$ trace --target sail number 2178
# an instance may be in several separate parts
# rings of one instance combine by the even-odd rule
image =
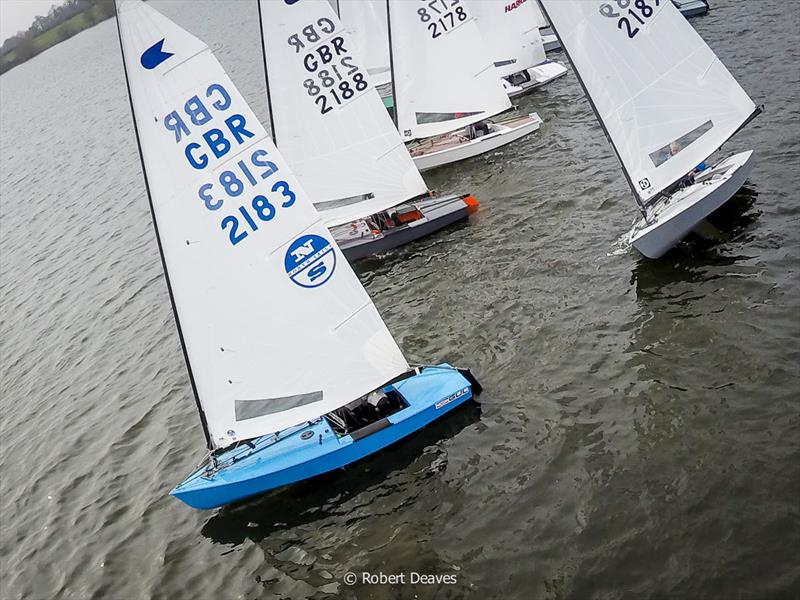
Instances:
[[[660,6],[661,0],[649,0],[649,5],[647,0],[614,0],[614,3],[603,3],[599,8],[600,14],[607,18],[618,19],[617,24],[618,29],[627,33],[628,38],[634,38],[640,30],[637,25],[645,25],[648,21],[655,13],[655,8]]]

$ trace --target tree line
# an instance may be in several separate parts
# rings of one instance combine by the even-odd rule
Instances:
[[[114,15],[114,0],[67,0],[64,4],[52,6],[46,16],[37,16],[28,30],[19,32],[6,40],[0,48],[0,74],[29,59],[50,47]]]

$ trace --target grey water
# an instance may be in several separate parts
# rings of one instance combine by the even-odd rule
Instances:
[[[756,149],[757,165],[744,189],[713,219],[717,240],[692,238],[659,261],[645,260],[621,241],[637,214],[621,172],[573,74],[520,100],[520,109],[538,112],[545,122],[540,132],[506,149],[432,173],[425,178],[437,192],[471,192],[482,204],[470,222],[356,267],[360,277],[411,362],[446,361],[475,368],[485,388],[480,405],[467,405],[395,448],[339,472],[218,511],[193,511],[166,494],[203,457],[204,445],[156,248],[129,110],[115,25],[107,20],[0,77],[0,268],[2,360],[0,450],[0,599],[266,598],[723,599],[800,597],[800,205],[800,18],[794,2],[713,0],[711,13],[691,22],[765,112],[733,140],[726,151]],[[151,3],[211,46],[259,117],[268,122],[255,2],[166,2]],[[453,575],[446,582],[397,585],[345,581],[349,573]]]

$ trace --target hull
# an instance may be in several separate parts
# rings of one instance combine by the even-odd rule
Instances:
[[[531,80],[517,84],[513,84],[504,78],[504,85],[507,85],[506,90],[509,98],[513,99],[528,93],[537,88],[547,84],[567,74],[567,69],[558,62],[548,61],[534,67],[527,69],[527,74]]]
[[[649,225],[642,219],[632,230],[632,245],[647,258],[659,258],[689,234],[695,226],[730,199],[744,184],[754,165],[753,150],[731,156],[696,176],[695,183],[675,193],[671,197],[655,206]]]
[[[348,225],[331,229],[334,238],[347,259],[353,261],[375,254],[381,253],[422,238],[461,220],[467,219],[471,213],[477,211],[477,202],[469,196],[450,196],[440,199],[431,199],[412,204],[423,214],[422,218],[407,224],[374,234],[370,233],[355,237],[348,235]]]
[[[422,428],[479,393],[481,388],[468,371],[463,372],[444,364],[434,367],[426,367],[417,374],[384,387],[400,394],[407,404],[405,408],[349,435],[337,435],[326,418],[279,432],[276,436],[265,436],[218,455],[216,468],[206,465],[196,470],[170,493],[195,509],[211,509],[343,467],[383,449]]]
[[[557,51],[561,49],[561,45],[559,40],[550,27],[540,29],[543,45],[545,52]]]
[[[536,113],[531,114],[492,124],[493,129],[489,134],[471,139],[466,139],[462,130],[432,139],[409,148],[415,164],[421,172],[470,158],[488,152],[515,141],[539,129],[542,121]]]
[[[692,17],[706,14],[709,10],[709,5],[707,0],[673,0],[673,3],[685,17]]]

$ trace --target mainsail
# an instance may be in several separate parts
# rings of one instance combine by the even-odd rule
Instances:
[[[304,191],[261,124],[206,45],[139,0],[118,1],[118,24],[131,102],[157,236],[187,360],[211,447],[222,447],[314,419],[366,393],[409,369],[404,357]]]
[[[494,63],[501,77],[506,77],[540,64],[547,60],[537,20],[537,9],[534,0],[529,0],[517,5],[513,3],[499,2],[495,0],[469,0],[466,4],[475,16],[481,34],[494,59]]]
[[[424,3],[409,1],[388,1],[390,42],[393,72],[394,102],[398,129],[405,140],[425,138],[447,133],[510,109],[511,105],[473,17],[465,3],[451,0],[432,0]]]
[[[354,40],[358,54],[362,60],[373,84],[377,87],[391,82],[386,6],[384,0],[338,0],[339,17]]]
[[[753,102],[713,52],[669,0],[649,0],[634,3],[627,0],[541,0],[542,6],[576,71],[588,97],[615,150],[638,201],[645,204],[673,185],[719,148],[758,111]]]
[[[334,13],[327,0],[305,0],[291,4],[269,0],[261,0],[260,5],[262,36],[275,141],[328,226],[346,223],[384,210],[427,192],[427,187],[412,160],[378,94],[371,84],[353,40]]]

